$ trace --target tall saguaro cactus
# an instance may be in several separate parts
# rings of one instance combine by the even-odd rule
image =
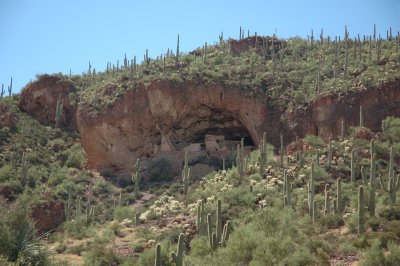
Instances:
[[[260,153],[259,159],[260,175],[263,176],[265,172],[265,167],[267,159],[267,147],[266,136],[266,132],[263,133],[263,137],[262,139],[259,147]]]
[[[183,255],[185,247],[184,241],[184,237],[185,237],[183,233],[182,232],[179,236],[177,249],[177,253],[172,252],[171,254],[171,258],[170,262],[173,263],[175,263],[176,266],[183,266]]]
[[[291,193],[292,187],[290,182],[289,184],[288,176],[285,169],[283,174],[284,178],[284,205],[287,206],[291,206]]]
[[[325,186],[325,202],[324,215],[328,215],[330,212],[330,194],[328,189],[329,187],[327,183]]]
[[[207,234],[206,224],[206,220],[204,208],[204,200],[202,200],[200,205],[198,206],[197,215],[197,220],[196,224],[198,232],[199,235],[203,235]]]
[[[337,213],[342,213],[344,209],[344,205],[342,192],[341,185],[341,180],[340,176],[337,180],[337,193],[336,197],[337,203]]]
[[[281,131],[280,138],[280,163],[282,169],[284,166],[284,150],[283,135]]]
[[[183,194],[186,195],[187,195],[190,181],[190,167],[188,165],[188,153],[186,150],[185,154],[184,169],[183,167],[182,174],[182,178],[184,186]]]
[[[160,244],[157,244],[156,246],[156,250],[155,261],[154,266],[161,266],[161,248]]]
[[[355,153],[354,148],[351,153],[351,182],[354,183],[355,183]]]
[[[315,180],[314,169],[314,165],[315,164],[311,163],[311,175],[310,179],[308,183],[308,201],[309,213],[312,218],[313,216],[313,207],[315,195]]]
[[[331,167],[332,161],[333,152],[332,149],[332,144],[331,137],[329,137],[328,152],[328,167]]]
[[[221,242],[222,232],[222,214],[221,205],[221,201],[219,198],[217,201],[217,211],[216,228],[216,235],[217,243],[219,243]]]
[[[180,41],[179,36],[179,35],[178,33],[177,42],[176,54],[175,61],[175,65],[178,66],[179,64],[179,39]]]
[[[389,194],[389,200],[391,204],[395,204],[396,202],[396,194],[399,187],[399,184],[400,174],[395,177],[389,177],[387,188],[385,186],[383,182],[382,178],[379,178],[381,188]]]
[[[359,186],[358,197],[358,234],[360,235],[364,233],[365,231],[365,210],[364,195],[364,191],[363,186]]]
[[[244,177],[245,172],[244,165],[245,167],[244,156],[244,140],[242,137],[241,142],[241,143],[237,145],[237,156],[236,161],[237,165],[237,169],[239,176],[239,184],[241,184],[242,180]]]
[[[56,128],[59,127],[62,118],[63,108],[63,99],[61,97],[61,93],[57,101],[56,107],[55,122],[55,126]]]
[[[369,214],[372,218],[375,214],[375,196],[376,176],[376,154],[373,152],[375,151],[374,146],[374,142],[375,141],[371,140],[371,153],[372,151],[371,158],[370,177],[370,188],[369,203],[368,208]]]
[[[139,199],[140,194],[139,191],[140,176],[139,165],[139,159],[137,159],[134,169],[134,171],[132,173],[132,180],[134,183],[134,195],[136,199]]]

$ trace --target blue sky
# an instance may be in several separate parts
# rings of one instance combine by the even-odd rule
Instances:
[[[142,60],[146,47],[152,57],[165,52],[169,48],[176,49],[176,37],[180,33],[180,50],[187,52],[200,46],[205,42],[212,43],[216,42],[221,31],[225,32],[224,37],[238,38],[240,25],[246,30],[264,35],[276,34],[280,37],[307,36],[313,28],[315,36],[319,36],[319,32],[322,27],[325,35],[342,35],[346,24],[351,35],[372,34],[373,24],[377,25],[378,32],[385,36],[390,25],[395,33],[400,30],[400,0],[323,0],[285,0],[281,1],[259,0],[205,0],[201,1],[179,0],[162,1],[150,0],[144,1],[62,0],[0,0],[0,82],[7,86],[12,76],[14,92],[18,91],[38,74],[59,72],[66,73],[71,69],[73,73],[81,73],[87,70],[89,60],[96,70],[104,70],[108,62],[122,61],[125,53],[130,59],[135,55]]]

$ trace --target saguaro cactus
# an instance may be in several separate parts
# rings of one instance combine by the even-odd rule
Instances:
[[[200,205],[198,206],[197,215],[197,221],[196,226],[197,224],[198,233],[199,235],[203,235],[207,234],[206,224],[206,220],[204,208],[204,200],[202,200]]]
[[[370,188],[369,203],[368,208],[369,214],[371,217],[375,215],[375,197],[376,175],[376,164],[375,159],[376,161],[376,156],[375,152],[372,156],[371,160],[370,177]],[[371,143],[371,147],[373,147],[373,142],[372,140]],[[371,149],[374,150],[373,148]]]
[[[337,193],[336,197],[337,201],[337,211],[338,213],[342,213],[344,209],[343,198],[341,186],[341,180],[340,176],[337,180]]]
[[[328,152],[328,167],[330,167],[332,163],[332,155],[333,157],[332,144],[331,137],[329,137]]]
[[[222,232],[222,214],[221,205],[221,201],[219,198],[217,201],[217,211],[216,228],[216,237],[217,243],[219,243],[221,242]]]
[[[229,234],[231,225],[231,221],[229,219],[224,226],[223,231],[221,243],[221,245],[226,245],[226,241],[227,242],[229,238]]]
[[[263,137],[262,139],[259,147],[260,153],[259,159],[260,175],[263,176],[265,172],[265,167],[267,159],[267,147],[266,136],[266,132],[263,133]]]
[[[365,231],[365,210],[364,195],[364,191],[363,186],[359,186],[358,197],[358,234],[360,235],[364,233]]]
[[[283,136],[282,132],[281,131],[280,138],[280,163],[282,169],[284,166],[284,151]]]
[[[389,164],[389,177],[394,177],[394,155],[393,146],[390,147],[389,157],[390,155]]]
[[[313,204],[315,196],[314,183],[315,183],[314,170],[314,165],[315,164],[311,163],[311,177],[308,183],[308,201],[309,213],[312,218],[313,216]]]
[[[359,127],[362,128],[363,128],[364,124],[363,115],[363,109],[361,104],[359,107]]]
[[[330,196],[328,188],[329,187],[327,183],[325,186],[325,204],[324,215],[328,215],[330,212]]]
[[[354,183],[355,183],[355,153],[354,148],[351,153],[351,182]]]
[[[216,246],[213,245],[216,243],[213,243],[213,238],[212,236],[213,232],[211,218],[211,214],[208,214],[207,217],[207,230],[209,243],[209,247],[211,250],[215,248]]]
[[[157,266],[161,266],[161,247],[159,243],[158,245],[157,243],[156,248],[155,262],[154,265]]]
[[[241,143],[237,145],[237,159],[236,157],[237,168],[239,176],[239,184],[241,184],[242,180],[244,177],[245,170],[244,167],[244,140],[242,137],[241,142]]]
[[[175,263],[176,266],[183,266],[183,255],[185,246],[184,241],[184,237],[185,237],[183,233],[182,232],[179,236],[177,249],[177,253],[175,254],[173,251],[171,254],[171,258],[170,262],[173,263]]]
[[[57,102],[56,106],[55,123],[55,127],[59,127],[62,117],[63,109],[63,99],[61,98],[61,94],[60,94],[58,99]]]
[[[139,159],[137,159],[134,169],[134,171],[132,173],[132,180],[134,183],[134,195],[136,199],[139,199],[140,194],[139,191],[140,176],[139,165]]]
[[[289,184],[288,177],[285,169],[283,174],[284,178],[284,205],[287,206],[291,206],[291,192],[292,188],[290,182]]]
[[[177,67],[179,64],[179,35],[178,33],[177,42],[177,47],[176,51],[175,64]]]
[[[183,194],[186,195],[187,195],[189,186],[190,178],[190,169],[188,165],[188,153],[186,150],[185,154],[184,169],[183,167],[182,174],[182,178],[184,186]]]
[[[395,177],[389,177],[387,188],[385,186],[383,182],[382,178],[379,178],[380,183],[381,187],[384,191],[388,192],[389,196],[389,200],[391,204],[395,204],[396,202],[396,194],[399,187],[399,180],[400,174]]]

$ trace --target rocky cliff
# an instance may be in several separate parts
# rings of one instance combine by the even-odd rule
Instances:
[[[381,121],[388,115],[400,116],[400,81],[383,84],[376,89],[360,89],[345,93],[330,93],[319,97],[306,106],[290,111],[283,106],[273,106],[263,91],[256,92],[219,83],[201,84],[194,81],[175,82],[156,79],[146,85],[140,84],[127,90],[124,97],[116,100],[112,106],[95,112],[82,105],[75,109],[67,104],[64,121],[65,125],[78,129],[81,135],[82,144],[87,154],[89,167],[99,169],[113,168],[117,170],[131,169],[137,157],[146,158],[182,149],[190,143],[201,142],[205,134],[224,134],[228,139],[237,140],[244,136],[248,142],[257,146],[264,131],[267,132],[268,141],[278,147],[279,143],[279,132],[283,131],[286,144],[297,136],[301,137],[307,134],[316,134],[326,140],[330,136],[337,136],[340,132],[342,120],[346,127],[359,125],[359,106],[363,105],[365,125],[375,131],[380,129]],[[47,76],[31,84],[22,92],[20,105],[21,109],[30,113],[41,121],[51,123],[58,95],[62,93],[67,94],[74,91],[71,85]]]
[[[77,130],[76,115],[76,107],[71,104],[71,98],[76,90],[72,82],[53,75],[42,75],[38,81],[28,84],[21,93],[19,108],[24,111],[30,114],[41,123],[54,126],[55,122],[56,106],[60,96],[63,100],[63,113],[60,125]]]

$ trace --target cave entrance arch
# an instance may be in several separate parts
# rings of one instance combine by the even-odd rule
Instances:
[[[236,149],[236,145],[240,142],[241,138],[244,138],[244,145],[247,146],[255,147],[255,143],[249,131],[239,119],[225,111],[203,106],[199,108],[195,108],[184,116],[172,129],[172,133],[170,136],[171,141],[176,150],[183,150],[191,145],[196,145],[204,149],[212,148],[215,144],[216,148]]]

